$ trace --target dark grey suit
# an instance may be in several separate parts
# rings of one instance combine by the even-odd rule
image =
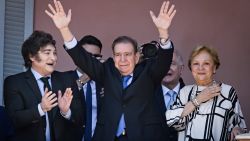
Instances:
[[[165,105],[164,97],[163,95],[162,86],[160,85],[157,89],[155,96],[156,100],[157,109],[155,110],[158,110],[160,114],[161,120],[162,120],[164,124],[163,123],[164,131],[164,140],[169,141],[177,141],[178,139],[178,132],[172,127],[168,127],[167,123],[166,122],[166,116],[165,114],[167,109]],[[185,85],[181,77],[179,81],[180,83],[180,89],[184,87]]]
[[[77,46],[72,49],[66,50],[72,58],[76,65],[89,75],[93,80],[102,85],[104,85],[105,93],[103,107],[100,114],[100,118],[98,119],[94,137],[93,141],[113,141],[115,137],[118,126],[119,121],[122,113],[124,113],[128,140],[133,141],[163,141],[163,124],[158,115],[160,115],[155,110],[154,98],[154,94],[162,79],[164,77],[170,66],[172,58],[173,48],[164,50],[160,48],[158,53],[158,57],[153,59],[149,59],[138,64],[135,68],[133,75],[132,83],[125,89],[123,89],[122,84],[121,75],[114,65],[113,59],[109,58],[103,63],[101,63],[84,50],[81,46]]]

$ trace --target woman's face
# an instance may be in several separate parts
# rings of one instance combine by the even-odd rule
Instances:
[[[191,63],[191,68],[192,74],[197,84],[197,85],[201,85],[205,86],[210,84],[212,82],[213,78],[213,74],[215,73],[216,69],[216,67],[213,60],[211,56],[208,52],[204,51],[201,51],[199,54],[194,57]]]

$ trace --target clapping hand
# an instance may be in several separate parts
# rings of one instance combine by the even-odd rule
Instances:
[[[71,102],[73,98],[72,92],[71,88],[67,88],[64,93],[62,97],[62,94],[60,90],[58,92],[58,104],[59,108],[63,115],[67,115],[66,114],[68,111],[70,107]]]
[[[53,91],[48,91],[48,88],[46,88],[44,94],[43,98],[42,96],[41,104],[40,104],[43,111],[44,112],[50,111],[52,108],[58,105],[57,100],[56,94],[54,93],[51,92]]]

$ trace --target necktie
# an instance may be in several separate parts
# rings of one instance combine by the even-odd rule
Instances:
[[[46,127],[46,136],[46,140],[50,140],[54,138],[51,137],[53,136],[52,133],[53,132],[52,125],[53,125],[52,120],[52,114],[49,110],[47,113],[46,119],[43,115],[43,119],[46,124],[44,124],[44,127]],[[47,89],[48,87],[48,91],[51,91],[52,90],[48,80],[51,78],[49,77],[43,77],[39,79],[44,83],[44,91],[46,87]],[[49,128],[47,128],[48,125]]]
[[[169,100],[166,105],[168,106],[166,106],[168,110],[173,103],[175,98],[175,91],[171,90],[170,89],[167,93],[168,97],[169,95]]]
[[[124,130],[126,126],[125,125],[124,114],[122,113],[121,119],[120,119],[118,127],[117,134],[115,135],[120,136]],[[128,83],[129,79],[133,76],[129,75],[128,76],[124,76],[122,77],[123,81],[123,89],[125,89],[128,85]]]
[[[48,87],[48,91],[51,91],[52,90],[50,86],[49,81],[48,81],[50,77],[43,77],[39,79],[41,79],[41,80],[44,84],[44,91],[46,87],[47,89]]]
[[[91,84],[90,86],[91,81],[88,81],[87,83],[86,98],[86,125],[84,137],[84,141],[91,141],[92,133],[92,93]]]

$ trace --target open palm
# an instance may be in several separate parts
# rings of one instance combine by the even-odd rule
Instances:
[[[176,10],[174,10],[175,5],[171,5],[170,9],[169,6],[169,1],[167,2],[163,2],[162,6],[161,7],[160,11],[158,15],[158,17],[156,17],[154,13],[151,10],[150,13],[151,17],[154,23],[159,30],[167,30],[171,24],[173,18],[176,12]]]
[[[55,8],[50,4],[48,6],[50,10],[50,12],[47,10],[45,10],[45,13],[51,18],[58,29],[61,29],[65,27],[69,27],[68,26],[71,20],[71,10],[69,10],[67,16],[66,13],[65,14],[64,9],[62,5],[59,1],[54,0],[54,4]]]
[[[58,105],[60,109],[61,112],[66,113],[67,113],[68,109],[69,110],[71,102],[73,97],[71,88],[67,88],[63,96],[62,95],[61,91],[58,92]]]

